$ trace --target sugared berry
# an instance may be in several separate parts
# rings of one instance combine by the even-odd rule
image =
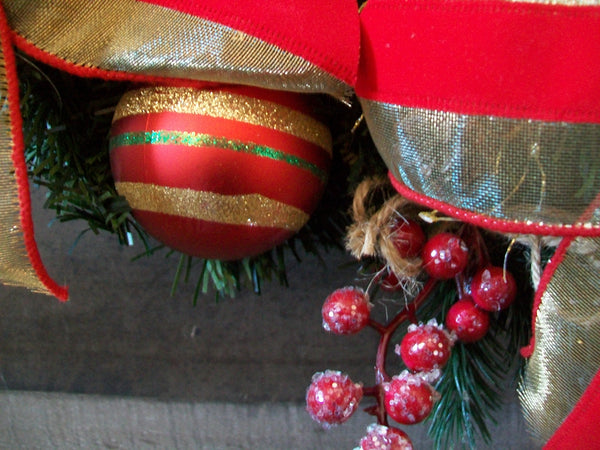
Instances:
[[[327,297],[322,307],[323,328],[327,331],[336,334],[344,335],[357,333],[361,330],[368,324],[371,305],[369,302],[368,296],[362,289],[355,287],[346,287],[336,290]]]
[[[405,364],[410,370],[417,371],[429,371],[435,368],[440,368],[444,366],[449,359],[453,342],[448,333],[433,320],[430,323],[417,325],[413,324],[409,326],[407,332],[402,339],[401,344],[396,346],[396,353],[400,355]]]
[[[347,375],[337,371],[328,370],[324,372],[319,372],[313,375],[311,384],[307,390],[306,399],[307,411],[314,420],[325,426],[329,426],[343,423],[350,418],[357,408],[362,398],[363,393],[361,385],[353,382]]]
[[[412,375],[406,371],[398,376],[393,377],[391,381],[384,384],[384,389],[385,393],[384,402],[386,411],[391,418],[399,423],[408,425],[418,423],[424,420],[431,412],[436,397],[436,393],[432,386],[420,377],[416,375]]]
[[[474,276],[471,282],[471,295],[475,303],[481,308],[488,311],[498,311],[508,307],[515,299],[517,290],[515,281],[512,275],[501,267],[494,266],[490,266],[478,271]]]
[[[426,242],[422,252],[423,267],[430,276],[437,279],[450,279],[462,272],[466,268],[468,261],[468,249],[464,241],[454,234],[444,232],[436,235],[431,238]]]
[[[425,235],[420,225],[416,222],[412,220],[403,218],[399,218],[393,225],[390,237],[401,258],[412,258],[416,257],[420,254],[426,239]]]
[[[488,312],[482,309],[477,307],[470,296],[465,296],[452,305],[447,313],[446,320],[447,329],[453,330],[459,340],[465,343],[474,342],[484,337],[489,328],[490,320]]]
[[[407,434],[403,431],[397,428],[374,424],[370,424],[367,429],[367,433],[361,440],[359,450],[412,450],[413,448],[412,443]]]

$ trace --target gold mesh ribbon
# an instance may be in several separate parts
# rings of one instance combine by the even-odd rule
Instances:
[[[524,414],[536,439],[545,443],[569,414],[588,386],[600,366],[600,244],[600,238],[577,238],[571,245],[547,286],[536,318],[536,346],[527,366],[526,375],[520,387],[519,394]]]
[[[163,77],[176,77],[235,84],[245,84],[268,88],[313,93],[327,93],[339,98],[345,97],[350,89],[347,85],[311,62],[255,37],[229,27],[198,17],[136,0],[60,0],[12,0],[3,2],[11,26],[18,34],[44,51],[71,63],[108,70]]]
[[[600,191],[600,126],[595,124],[551,122],[484,116],[476,116],[393,105],[362,99],[361,103],[376,146],[394,177],[415,192],[446,203],[471,213],[512,222],[556,226],[567,230],[575,225],[600,232],[600,214],[590,215],[586,221],[580,220]]]
[[[21,222],[19,196],[12,156],[15,146],[12,133],[12,121],[7,104],[8,100],[8,90],[5,57],[4,52],[0,46],[0,93],[4,106],[0,111],[0,279],[3,284],[28,288],[35,292],[49,294],[49,290],[40,280],[30,262],[23,237],[23,230]]]

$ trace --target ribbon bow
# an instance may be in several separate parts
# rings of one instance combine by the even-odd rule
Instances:
[[[77,75],[115,80],[178,84],[236,83],[289,91],[326,93],[343,99],[354,87],[375,143],[388,168],[392,183],[404,197],[467,222],[502,233],[559,237],[563,239],[542,275],[535,297],[534,343],[523,353],[531,358],[520,391],[524,412],[539,438],[550,448],[559,448],[568,436],[571,448],[584,447],[595,424],[589,408],[600,406],[600,322],[597,318],[600,302],[600,75],[600,1],[593,0],[586,5],[525,2],[457,0],[370,0],[359,13],[353,0],[319,2],[297,0],[283,4],[266,0],[223,1],[129,0],[90,2],[83,0],[3,0],[0,9],[0,94],[7,98],[9,107],[0,112],[0,125],[3,129],[0,150],[0,278],[6,283],[19,285],[67,299],[67,289],[56,284],[46,272],[35,245],[23,148],[14,46],[46,63]]]

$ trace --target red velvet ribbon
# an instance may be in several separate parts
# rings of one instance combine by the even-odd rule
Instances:
[[[509,2],[498,0],[481,1],[449,0],[407,0],[392,2],[385,0],[370,0],[360,15],[363,30],[361,62],[356,90],[359,97],[398,105],[459,113],[552,121],[600,123],[600,72],[598,68],[600,53],[600,8],[549,4]]]

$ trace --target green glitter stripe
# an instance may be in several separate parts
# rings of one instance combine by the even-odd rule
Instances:
[[[291,165],[308,171],[315,176],[323,183],[327,180],[327,173],[321,169],[316,165],[296,156],[287,154],[281,151],[268,147],[255,144],[238,141],[234,141],[223,137],[217,137],[206,134],[199,134],[191,132],[183,132],[158,130],[160,131],[138,132],[125,133],[112,137],[109,144],[111,150],[118,147],[124,146],[150,144],[178,145],[194,147],[212,147],[231,150],[254,155],[284,162]]]

